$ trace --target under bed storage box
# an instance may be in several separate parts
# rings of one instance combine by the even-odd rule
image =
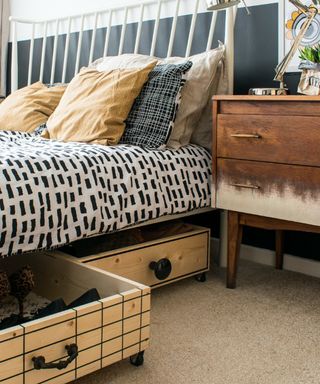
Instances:
[[[57,256],[63,257],[83,263],[142,283],[154,288],[194,275],[202,275],[209,270],[210,262],[210,229],[194,225],[174,221],[170,223],[161,223],[134,229],[134,234],[128,235],[129,231],[99,237],[92,239],[86,239],[63,249],[63,252],[56,252]],[[105,246],[109,251],[103,250]]]
[[[1,264],[9,272],[27,264],[31,266],[35,274],[36,284],[35,293],[52,300],[62,297],[67,303],[82,295],[86,290],[96,287],[102,299],[77,307],[14,327],[0,331],[0,382],[4,384],[13,384],[66,383],[116,362],[145,350],[149,344],[150,322],[150,289],[145,286],[103,271],[56,257],[49,253],[22,255],[4,260]],[[56,363],[62,360],[73,360],[63,369],[42,369],[38,370],[34,368],[35,358],[45,357],[45,363]],[[75,359],[69,358],[75,353],[74,346],[79,353]]]

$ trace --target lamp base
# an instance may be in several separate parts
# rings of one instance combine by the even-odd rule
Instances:
[[[286,88],[251,88],[249,91],[249,95],[264,96],[279,96],[288,95],[289,93],[288,89]]]

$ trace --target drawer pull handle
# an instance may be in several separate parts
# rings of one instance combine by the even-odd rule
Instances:
[[[246,184],[232,183],[234,184],[229,184],[232,186],[237,188],[241,188],[252,189],[256,190],[260,189],[260,186],[254,185]]]
[[[46,363],[45,358],[44,356],[33,357],[32,359],[34,367],[34,369],[38,370],[45,369],[56,369],[61,370],[67,368],[70,363],[74,360],[75,360],[78,355],[78,346],[75,344],[69,344],[71,345],[66,345],[65,350],[66,348],[69,357],[65,360],[61,360],[56,363]]]
[[[161,259],[157,262],[154,261],[149,264],[149,268],[154,271],[155,275],[158,280],[163,280],[167,279],[170,275],[172,270],[172,265],[169,259],[165,258]]]
[[[231,137],[240,138],[251,138],[258,139],[262,138],[262,136],[258,134],[244,134],[238,133],[240,134],[231,134]]]

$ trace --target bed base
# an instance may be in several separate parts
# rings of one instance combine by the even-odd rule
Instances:
[[[174,220],[177,220],[197,215],[211,212],[217,209],[209,207],[208,207],[204,208],[201,208],[191,211],[179,214],[168,215],[160,217],[156,219],[151,220],[131,226],[130,229],[135,228],[141,227],[154,224],[161,223]],[[129,228],[126,228],[119,231],[124,231],[128,229]]]

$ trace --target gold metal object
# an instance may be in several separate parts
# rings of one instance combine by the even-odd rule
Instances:
[[[207,10],[220,10],[228,8],[228,7],[238,5],[240,2],[240,0],[215,0],[215,4],[213,1],[209,1]]]
[[[264,96],[276,96],[287,95],[288,93],[288,89],[286,88],[251,88],[249,91],[249,95]]]
[[[318,12],[317,8],[314,7],[314,5],[310,6],[309,7],[305,5],[299,0],[288,0],[297,7],[297,9],[306,15],[306,19],[289,51],[285,56],[283,60],[280,62],[276,68],[276,74],[274,80],[280,82],[280,88],[285,88],[284,83],[284,75],[288,66],[299,47],[302,40],[307,31]],[[312,2],[315,4],[315,1]]]
[[[262,136],[258,134],[242,134],[238,133],[240,134],[231,134],[231,137],[240,138],[251,138],[258,139],[262,138]]]
[[[250,15],[250,12],[246,4],[245,0],[207,0],[207,4],[208,4],[207,10],[214,11],[218,11],[223,10],[230,7],[238,5],[241,1],[244,3],[248,15]]]
[[[229,185],[237,188],[241,188],[252,189],[256,190],[260,189],[260,187],[255,185],[242,184],[234,183]]]

